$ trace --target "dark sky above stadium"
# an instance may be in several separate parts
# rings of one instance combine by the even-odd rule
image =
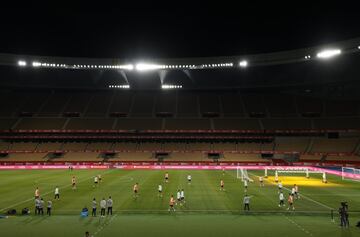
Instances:
[[[79,8],[75,9],[58,6],[54,8],[43,9],[35,8],[2,8],[0,16],[1,25],[0,52],[9,53],[60,56],[129,58],[143,58],[221,56],[268,52],[312,46],[360,36],[360,15],[356,6],[324,6],[318,7],[307,4],[297,6],[293,3],[287,6],[274,4],[267,6],[236,4],[224,6],[210,5],[197,6],[173,2],[169,2],[168,7],[132,7],[124,6],[120,8],[111,6],[88,9]]]

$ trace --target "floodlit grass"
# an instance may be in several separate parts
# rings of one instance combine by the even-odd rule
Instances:
[[[339,177],[328,175],[328,184],[321,184],[321,174],[310,174],[312,178],[308,179],[298,174],[294,175],[279,176],[286,192],[296,183],[299,187],[301,198],[295,201],[295,211],[287,211],[285,207],[278,208],[278,191],[272,177],[273,173],[269,171],[269,178],[265,182],[265,187],[259,187],[257,175],[263,175],[263,171],[247,171],[254,182],[249,183],[247,194],[251,196],[250,212],[244,213],[242,201],[245,192],[242,182],[236,178],[236,171],[204,171],[170,170],[170,183],[164,183],[165,171],[113,170],[34,170],[0,171],[0,212],[3,213],[10,208],[15,208],[18,212],[25,207],[29,207],[32,212],[30,216],[15,216],[0,220],[0,236],[50,236],[54,237],[67,236],[83,236],[86,229],[96,236],[233,236],[237,235],[256,236],[328,236],[326,237],[347,235],[358,236],[360,229],[353,226],[360,218],[360,197],[360,182],[342,181]],[[114,201],[114,215],[103,218],[97,217],[80,218],[80,211],[85,206],[91,209],[91,200],[95,197],[98,201],[111,195]],[[54,201],[53,216],[49,217],[34,216],[34,190],[38,186],[44,200],[53,199],[55,186],[60,186],[61,201]],[[337,210],[341,201],[348,201],[352,228],[344,230],[338,227],[339,222],[335,210],[335,222],[331,222],[331,209]],[[168,204],[171,193],[176,197],[176,191],[181,188],[185,189],[186,203],[181,206],[177,204],[175,213],[168,213]],[[136,181],[140,185],[139,197],[135,200],[131,189]],[[102,174],[103,180],[99,187],[93,187],[93,177],[98,174]],[[71,190],[71,178],[74,174],[78,181],[77,190]],[[164,186],[163,198],[158,197],[157,187],[160,183]],[[221,178],[225,183],[225,191],[219,191]],[[192,175],[193,181],[189,185],[186,179],[188,174]]]

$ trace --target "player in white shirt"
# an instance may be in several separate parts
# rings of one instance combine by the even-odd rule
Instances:
[[[295,183],[294,185],[295,191],[295,195],[296,199],[300,199],[298,187]]]
[[[58,199],[59,201],[60,197],[59,188],[56,186],[54,194],[55,194],[54,200],[55,198],[55,200]]]
[[[182,189],[180,195],[182,204],[183,203],[185,203],[185,198],[184,189]]]
[[[107,204],[106,200],[105,199],[104,197],[100,202],[101,213],[101,217],[105,217],[105,212]]]
[[[260,187],[264,187],[263,177],[261,176],[259,177]]]
[[[189,174],[187,177],[188,183],[189,184],[191,184],[192,178],[193,177]]]
[[[278,171],[276,169],[275,174],[275,181],[276,183],[279,182],[278,175]]]
[[[158,195],[159,197],[163,197],[162,192],[163,189],[161,184],[159,184],[158,187]]]
[[[283,186],[282,187],[282,183],[280,180],[278,183],[278,190],[279,188],[278,192],[279,194],[282,190]]]
[[[322,181],[323,183],[327,183],[326,173],[324,172],[323,171],[323,176]]]
[[[282,190],[279,195],[279,206],[278,204],[279,207],[284,206],[285,206],[284,199],[285,201],[284,193],[283,195]]]
[[[181,200],[181,194],[180,190],[178,190],[177,195],[177,202],[181,205],[182,205]],[[176,204],[177,206],[177,203]]]
[[[98,176],[95,176],[94,179],[94,186],[92,187],[97,187],[98,185],[99,180]]]
[[[291,190],[291,194],[294,198],[295,194],[295,190],[294,186]]]

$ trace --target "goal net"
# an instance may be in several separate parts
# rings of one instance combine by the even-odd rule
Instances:
[[[241,179],[241,181],[247,180],[251,182],[253,182],[253,178],[252,180],[248,175],[247,169],[239,168],[237,168],[237,178],[240,179]]]
[[[349,167],[342,167],[342,171],[341,176],[342,174],[342,180],[347,180],[360,181],[360,169],[353,168]]]
[[[326,172],[322,171],[313,170],[303,167],[305,168],[289,168],[281,169],[281,168],[273,170],[272,171],[274,175],[274,179],[276,183],[279,179],[279,176],[287,176],[296,174],[299,175],[299,174],[303,175],[307,178],[310,178],[310,174],[322,174],[322,178],[323,182],[327,183]],[[265,169],[264,172],[264,177],[267,177],[268,175],[268,169]]]

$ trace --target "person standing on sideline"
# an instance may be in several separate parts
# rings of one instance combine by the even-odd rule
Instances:
[[[107,203],[106,202],[105,198],[103,198],[100,202],[101,213],[101,217],[105,217],[105,212]]]
[[[39,214],[44,215],[44,202],[43,198],[40,199],[39,208]]]
[[[95,198],[93,198],[92,205],[92,216],[95,217],[96,217],[97,203]]]
[[[38,215],[40,212],[40,200],[41,199],[37,198],[35,200],[35,215]]]
[[[54,194],[55,194],[54,199],[57,200],[55,199],[59,200],[60,199],[60,195],[58,186],[56,186]]]
[[[246,193],[243,200],[244,206],[244,210],[247,211],[245,210],[249,211],[250,209],[249,205],[250,203],[250,195],[249,197]]]
[[[107,201],[107,215],[110,215],[108,214],[112,215],[113,200],[112,199],[110,195],[109,198]]]
[[[52,205],[52,201],[50,200],[48,200],[47,205],[47,215],[50,216],[51,216]]]

